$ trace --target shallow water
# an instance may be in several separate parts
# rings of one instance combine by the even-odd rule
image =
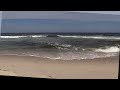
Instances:
[[[20,55],[24,55],[40,57],[55,59],[71,60],[76,59],[80,60],[81,59],[91,59],[103,57],[117,56],[119,51],[118,45],[119,46],[120,44],[120,34],[115,33],[111,34],[110,33],[106,34],[102,33],[64,33],[26,33],[2,33],[2,36],[0,36],[0,54],[9,54],[13,55],[15,54]]]

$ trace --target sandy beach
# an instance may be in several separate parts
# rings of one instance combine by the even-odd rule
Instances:
[[[38,57],[28,56],[24,56],[6,55],[0,55],[0,75],[15,76],[30,77],[45,78],[62,79],[118,79],[118,75],[119,61],[119,57],[102,58],[100,59],[82,60],[52,60]]]

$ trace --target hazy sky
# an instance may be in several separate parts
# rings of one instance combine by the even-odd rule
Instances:
[[[98,11],[100,12],[96,11],[97,12],[93,11],[3,11],[2,16],[3,19],[19,19],[17,18],[21,19],[20,18],[24,19],[22,18],[28,19],[32,19],[30,18],[35,19],[65,19],[80,20],[120,20],[120,11],[110,11],[112,12],[108,11],[104,12],[106,11]]]
[[[80,12],[87,13],[91,13],[104,14],[109,14],[116,15],[120,15],[120,11],[71,11],[74,12]]]
[[[2,14],[2,32],[120,32],[120,11],[3,11]]]
[[[1,33],[1,26],[2,16],[2,12],[0,10],[0,33]],[[1,34],[0,34],[0,35],[1,35]]]

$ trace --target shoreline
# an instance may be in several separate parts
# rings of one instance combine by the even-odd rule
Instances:
[[[78,59],[68,60],[58,59],[46,58],[48,57],[44,58],[39,56],[29,55],[25,55],[11,54],[0,54],[0,56],[4,56],[7,57],[5,56],[14,57],[26,57],[37,58],[46,59],[54,61],[56,60],[69,61],[77,61],[88,60],[92,60],[103,59],[110,58],[108,59],[114,58],[118,58],[119,60],[119,56],[115,56],[103,57],[96,58],[90,59]]]
[[[25,56],[7,55],[0,55],[0,75],[7,75],[16,76],[29,77],[46,78],[66,79],[117,79],[118,77],[119,59],[119,57],[114,57],[102,58],[78,60],[52,60],[44,58],[37,57],[31,56]]]

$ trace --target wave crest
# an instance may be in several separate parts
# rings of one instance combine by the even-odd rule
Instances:
[[[59,35],[57,36],[62,37],[75,38],[84,38],[91,39],[89,38],[94,39],[118,39],[119,41],[120,37],[108,36],[67,36],[63,35]]]
[[[28,36],[0,36],[0,38],[17,38],[26,37]]]
[[[119,52],[119,48],[117,47],[108,47],[110,48],[101,49],[97,49],[94,51],[99,52],[109,53],[112,52]]]

